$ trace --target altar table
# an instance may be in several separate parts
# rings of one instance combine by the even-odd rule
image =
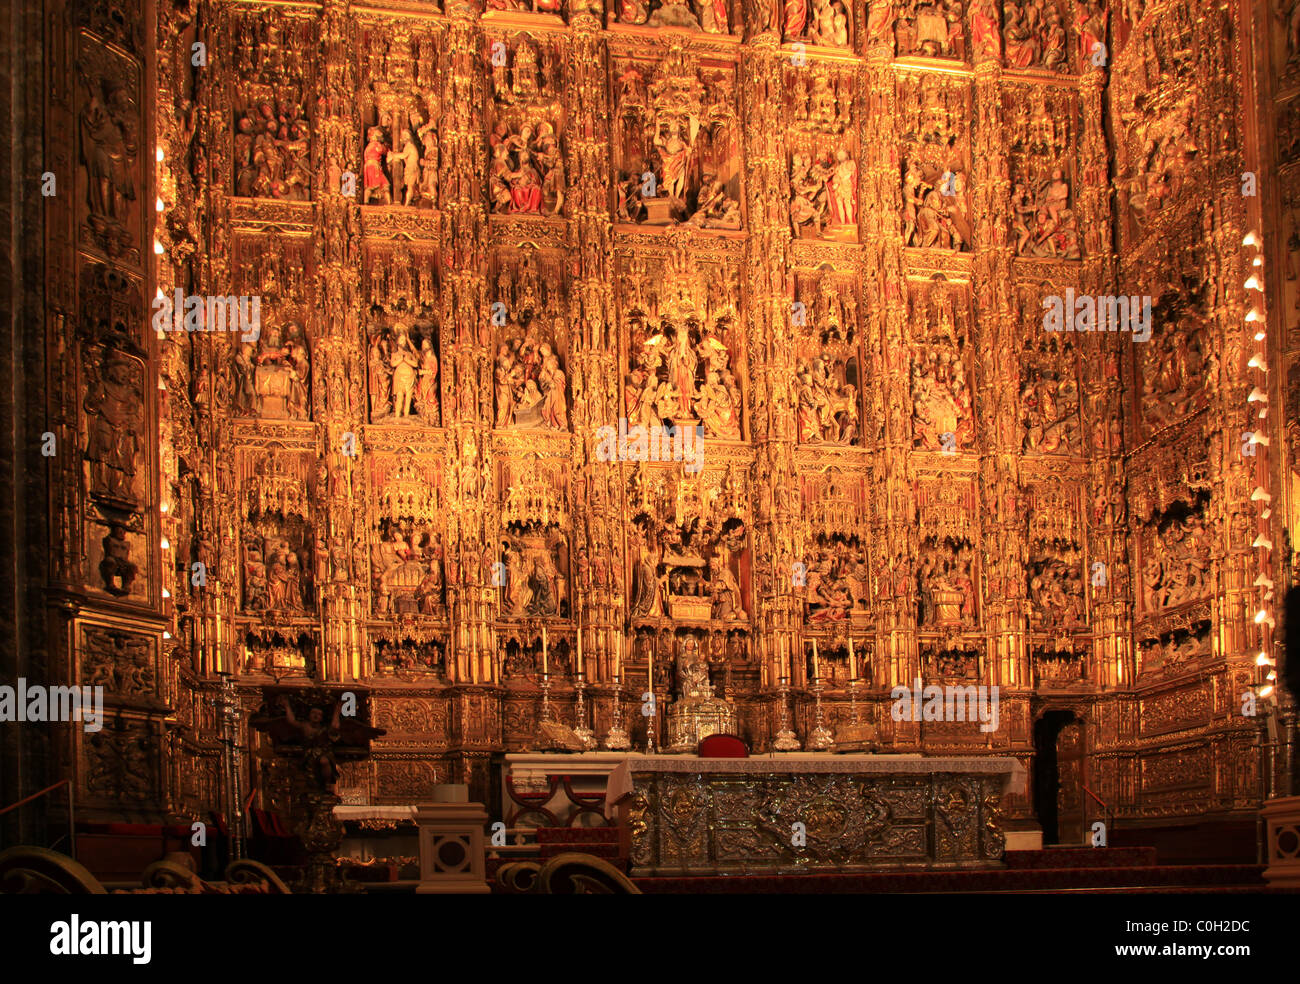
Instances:
[[[736,759],[630,755],[611,772],[607,785],[607,803],[619,802],[630,831],[632,875],[780,873],[872,870],[999,867],[1006,842],[1000,824],[1000,795],[1025,791],[1025,769],[1015,758],[819,754],[799,753]]]

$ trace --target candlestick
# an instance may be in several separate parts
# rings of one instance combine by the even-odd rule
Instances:
[[[657,704],[654,691],[654,649],[652,642],[648,651],[648,688],[651,712],[647,720],[647,730],[646,755],[653,755],[656,750],[657,712]]]
[[[551,683],[548,675],[544,673],[542,683],[542,703],[540,720],[544,722],[550,722],[552,719],[552,711],[549,699],[549,694]]]
[[[820,680],[815,680],[811,689],[815,696],[814,713],[814,727],[809,736],[807,744],[808,749],[814,751],[824,751],[832,747],[834,743],[834,736],[830,729],[826,727],[824,720],[824,710],[822,702],[822,696],[825,686]]]
[[[780,726],[772,746],[772,751],[796,751],[801,748],[797,737],[790,727],[788,700],[790,689],[787,681],[783,678],[779,686],[780,698]]]
[[[604,742],[606,748],[613,751],[629,749],[630,745],[630,739],[622,724],[623,714],[621,697],[622,687],[616,678],[613,690],[612,722]]]
[[[585,697],[586,683],[581,677],[577,680],[576,689],[575,726],[574,733],[581,744],[584,751],[594,750],[597,746],[597,742],[591,729],[586,726]]]

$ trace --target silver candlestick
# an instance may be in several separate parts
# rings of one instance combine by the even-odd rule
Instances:
[[[781,710],[780,719],[780,727],[772,745],[773,751],[798,751],[801,747],[796,735],[790,728],[789,703],[790,686],[787,679],[783,678],[779,682],[780,705]]]
[[[652,678],[649,683],[649,692],[651,713],[646,716],[647,722],[646,755],[654,755],[656,751],[657,714],[658,708],[653,686]]]
[[[830,729],[825,726],[822,696],[826,686],[820,679],[816,679],[810,689],[814,695],[814,725],[807,744],[808,749],[812,751],[827,751],[834,743],[834,735]]]
[[[847,686],[850,697],[850,724],[855,727],[861,725],[860,714],[857,701],[858,693],[863,683],[856,679],[849,682]]]
[[[549,698],[549,693],[551,686],[551,682],[548,674],[543,674],[543,678],[541,686],[542,693],[541,716],[541,722],[549,722],[553,721],[553,713]]]
[[[574,733],[581,744],[584,751],[594,750],[597,746],[597,742],[591,729],[586,727],[585,698],[586,682],[584,677],[580,675],[575,685],[576,695],[575,718],[575,726]]]
[[[613,694],[612,722],[604,741],[605,747],[610,750],[617,751],[629,749],[631,744],[629,736],[623,727],[623,712],[621,696],[623,689],[620,681],[616,678],[614,683]]]

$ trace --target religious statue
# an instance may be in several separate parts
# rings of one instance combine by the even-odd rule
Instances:
[[[855,162],[850,159],[846,150],[841,149],[836,152],[835,164],[827,185],[830,220],[830,225],[842,225],[855,226],[857,222],[857,167]]]
[[[439,411],[438,388],[438,361],[430,339],[426,337],[421,344],[419,376],[416,392],[416,408],[423,422],[433,427],[437,424]]]
[[[108,534],[102,538],[101,547],[103,552],[99,567],[99,571],[104,588],[109,593],[118,597],[130,595],[139,566],[130,558],[131,549],[125,526],[120,523],[111,523]]]
[[[124,234],[129,211],[137,197],[134,174],[139,147],[136,119],[137,114],[129,85],[87,84],[87,97],[79,119],[80,148],[87,179],[87,203],[92,224],[100,234],[112,230]]]
[[[975,52],[984,60],[1001,61],[1002,46],[1000,26],[1000,13],[996,0],[974,0],[970,12],[971,36]]]
[[[735,709],[730,701],[714,696],[714,686],[710,682],[708,660],[700,651],[699,640],[691,633],[679,638],[677,662],[677,698],[669,708],[667,716],[671,750],[694,750],[702,739],[712,734],[735,733],[737,718]]]
[[[369,129],[367,142],[363,154],[363,204],[368,204],[376,198],[379,204],[386,204],[390,199],[390,188],[388,175],[384,172],[384,164],[389,154],[382,127],[374,126]]]
[[[388,153],[387,160],[394,174],[394,186],[403,192],[402,205],[411,206],[413,196],[420,185],[420,155],[414,136],[408,128],[402,132],[402,150]]]
[[[405,328],[399,325],[396,329],[396,340],[390,359],[392,370],[392,383],[396,417],[401,418],[410,416],[418,374],[419,358]]]
[[[686,191],[686,176],[691,153],[691,147],[682,136],[681,125],[675,121],[671,121],[655,136],[654,145],[658,148],[661,162],[660,175],[660,185],[665,195],[670,198],[684,199]]]
[[[99,371],[93,370],[83,405],[86,412],[89,431],[85,455],[90,464],[90,491],[92,496],[102,497],[134,508],[140,504],[139,456],[145,442],[143,370],[139,363],[113,348],[104,353]]]

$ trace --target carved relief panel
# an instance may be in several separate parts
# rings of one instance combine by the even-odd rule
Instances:
[[[974,117],[968,81],[946,75],[900,73],[896,83],[901,147],[899,173],[903,206],[903,238],[905,246],[968,251],[973,248],[973,217],[971,213],[969,121]]]
[[[715,57],[698,56],[680,42],[673,43],[663,60],[652,62],[614,48],[612,66],[615,91],[615,120],[612,154],[616,195],[615,221],[665,226],[683,221],[702,228],[738,229],[742,226],[741,133],[737,108],[735,64]]]
[[[115,704],[123,702],[147,702],[161,698],[156,637],[132,632],[114,626],[82,623],[80,627],[79,658],[79,685],[89,687],[103,687],[107,698]]]
[[[950,636],[978,626],[981,599],[978,551],[977,492],[972,484],[950,480],[921,480],[916,491],[920,536],[916,566],[917,625],[920,631]],[[935,652],[947,658],[953,655],[943,648]],[[968,655],[961,655],[961,663],[965,665]]]
[[[801,536],[808,536],[798,551],[804,567],[795,571],[794,583],[796,594],[802,598],[804,619],[809,628],[825,627],[838,631],[850,623],[864,626],[870,617],[873,595],[872,577],[867,561],[871,512],[866,477],[832,466],[822,474],[804,475],[801,480],[800,511],[808,522]]]
[[[86,513],[84,527],[87,582],[91,590],[142,604],[150,599],[150,583],[156,573],[148,547],[151,529],[146,513],[155,494],[146,464],[155,432],[148,422],[148,410],[152,402],[147,367],[141,352],[123,346],[127,326],[119,322],[114,333],[102,337],[92,328],[81,352],[81,373],[85,388],[80,410],[85,443],[81,453]]]
[[[792,327],[795,339],[798,404],[797,431],[799,443],[812,444],[860,445],[862,441],[860,421],[864,378],[859,344],[857,287],[855,278],[824,271],[795,274],[795,299],[792,309]]]
[[[919,449],[951,453],[974,447],[975,426],[970,363],[973,318],[967,285],[949,283],[937,274],[933,280],[909,282],[908,296],[911,331],[911,389],[913,446]]]
[[[491,160],[488,171],[490,211],[497,214],[528,215],[557,215],[563,213],[566,185],[562,138],[566,128],[563,93],[563,44],[549,35],[534,36],[523,32],[510,35],[488,34],[492,75],[492,96],[489,143]]]
[[[395,456],[377,455],[372,459],[370,480],[373,497],[368,512],[372,520],[370,576],[372,613],[376,618],[410,620],[411,616],[446,618],[448,603],[445,546],[446,504],[443,499],[444,475],[441,457],[407,452]],[[330,550],[343,550],[343,543],[330,543]]]
[[[312,345],[308,329],[313,310],[310,281],[315,266],[308,238],[285,235],[272,227],[263,235],[236,235],[233,262],[242,294],[241,300],[258,319],[257,329],[230,336],[232,408],[236,416],[278,420],[306,421],[312,417]]]
[[[1227,351],[1217,351],[1213,341],[1212,309],[1208,307],[1206,286],[1195,273],[1170,284],[1153,298],[1151,310],[1151,337],[1146,343],[1134,346],[1140,390],[1137,403],[1141,433],[1147,436],[1184,419],[1203,407],[1217,393],[1220,359],[1226,357],[1233,368],[1240,357],[1240,342],[1231,343]]]
[[[735,466],[725,471],[707,469],[691,476],[678,466],[654,468],[638,463],[629,480],[630,522],[628,541],[632,568],[630,614],[635,624],[660,626],[710,622],[747,622],[751,607],[749,585],[748,507],[739,471]]]
[[[139,124],[141,100],[139,67],[134,60],[85,39],[78,58],[75,97],[77,120],[77,219],[81,243],[112,258],[136,265],[140,263],[146,188],[143,167],[144,137]]]
[[[1215,589],[1212,547],[1214,532],[1207,485],[1202,474],[1180,489],[1152,477],[1139,478],[1132,483],[1134,529],[1133,534],[1137,556],[1136,606],[1142,620],[1207,600]]]
[[[317,28],[313,18],[275,8],[231,12],[232,27],[238,39],[230,105],[233,146],[233,172],[230,186],[236,196],[244,198],[267,198],[285,201],[306,201],[312,197],[311,142],[313,138],[310,97],[315,88],[316,59],[303,56],[318,49]]]
[[[670,254],[638,259],[620,257],[619,265],[629,289],[623,300],[623,318],[628,334],[628,366],[624,381],[625,415],[631,427],[640,424],[657,431],[668,424],[678,428],[701,427],[704,437],[735,441],[742,438],[742,383],[739,355],[742,350],[734,264],[712,258],[698,260],[681,245]]]
[[[1029,513],[1029,554],[1026,572],[1030,631],[1048,637],[1037,641],[1040,645],[1057,644],[1053,647],[1059,649],[1067,645],[1067,634],[1085,628],[1086,619],[1079,495],[1076,487],[1068,486],[1058,479],[1047,479],[1033,486],[1028,497]]]
[[[367,399],[371,422],[436,427],[441,423],[441,335],[438,328],[438,259],[434,249],[399,238],[389,243],[368,243],[365,250],[366,273],[364,290],[368,319],[366,330]]]
[[[1017,255],[1062,259],[1079,259],[1082,247],[1079,223],[1075,213],[1075,181],[1077,96],[1072,90],[1035,86],[1008,86],[1003,89],[1004,115],[1013,124],[1008,139],[1011,191],[1011,239]]]
[[[493,426],[502,429],[569,431],[571,398],[569,383],[570,337],[564,313],[568,303],[563,259],[555,252],[539,252],[531,247],[520,250],[503,250],[495,254],[491,279],[495,284],[490,307],[495,355],[493,369]]]
[[[1125,242],[1141,235],[1153,221],[1182,196],[1184,189],[1194,187],[1201,146],[1205,146],[1204,134],[1198,132],[1200,88],[1197,83],[1202,71],[1195,48],[1192,18],[1189,9],[1177,5],[1145,31],[1128,40],[1137,53],[1134,69],[1115,90],[1111,104],[1111,121],[1115,134],[1116,164],[1115,184],[1120,204],[1120,229],[1126,231]]]
[[[358,141],[361,148],[360,176],[355,189],[356,200],[362,204],[397,205],[427,209],[438,206],[439,128],[443,117],[442,94],[438,52],[443,35],[434,29],[415,30],[409,23],[388,21],[362,22],[358,40],[358,56],[366,86],[361,90],[358,108],[362,125]]]
[[[833,69],[829,64],[815,62],[805,65],[790,64],[782,68],[789,96],[787,114],[793,123],[787,132],[790,182],[790,220],[795,237],[831,239],[856,243],[858,235],[858,162],[860,154],[852,110],[854,79],[852,72]]]
[[[729,0],[612,0],[609,17],[610,25],[618,24],[632,26],[681,28],[713,34],[733,34],[739,26],[739,12],[733,10]]]
[[[854,37],[854,18],[851,7],[843,0],[785,0],[782,6],[782,40],[786,42],[803,42],[824,47],[847,48],[853,45]]]
[[[1074,341],[1068,334],[1040,333],[1028,336],[1021,354],[1019,408],[1024,435],[1022,447],[1025,454],[1084,456],[1088,450],[1083,444],[1080,423],[1079,358]]]
[[[569,486],[565,465],[533,455],[524,460],[499,462],[499,485],[504,494],[501,515],[502,537],[500,555],[493,566],[491,583],[499,589],[500,610],[505,619],[518,620],[537,618],[567,619],[572,616],[574,571],[569,540]]]
[[[274,446],[261,453],[249,452],[241,455],[239,470],[243,547],[242,597],[244,610],[287,619],[301,618],[316,609],[314,549],[315,541],[310,506],[310,483],[314,477],[308,456],[286,452]]]

